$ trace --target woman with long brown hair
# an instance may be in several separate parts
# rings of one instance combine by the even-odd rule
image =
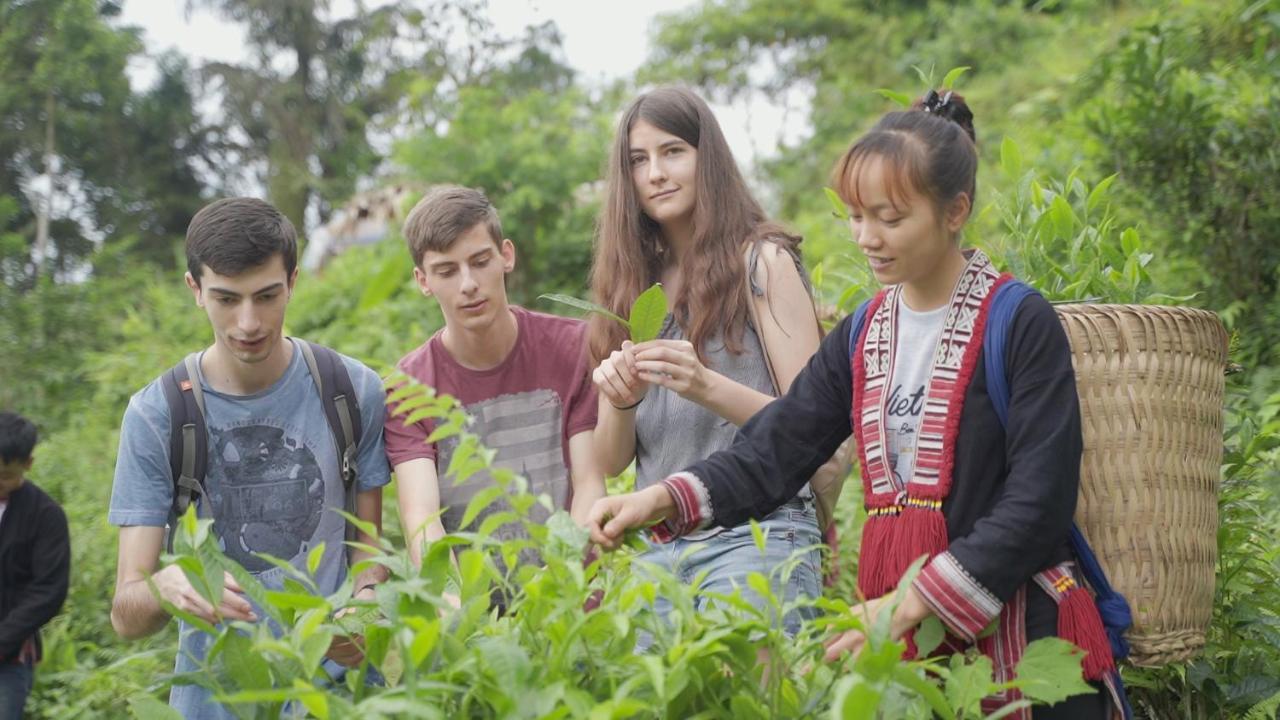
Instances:
[[[731,444],[737,428],[786,389],[819,345],[820,335],[812,299],[795,251],[799,240],[769,221],[747,187],[708,104],[688,89],[665,86],[639,96],[621,117],[609,162],[606,199],[599,224],[591,282],[596,302],[623,316],[640,293],[660,281],[668,297],[668,313],[658,339],[632,345],[620,324],[601,317],[592,318],[589,335],[600,408],[594,446],[605,473],[616,476],[635,460],[637,491],[658,482],[685,466]],[[740,588],[747,600],[765,612],[770,605],[747,588],[746,577],[755,571],[770,577],[775,596],[785,601],[819,593],[819,536],[812,497],[804,491],[762,521],[767,540],[764,554],[755,545],[749,525],[708,529],[667,545],[653,545],[642,557],[689,582],[706,570],[700,591],[726,594]],[[799,550],[801,559],[786,576],[778,569]],[[793,613],[783,620],[788,630],[797,630],[800,619]],[[665,614],[667,605],[659,599],[658,613]]]

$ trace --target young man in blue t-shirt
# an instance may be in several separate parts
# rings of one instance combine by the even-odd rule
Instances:
[[[198,356],[196,381],[203,389],[208,448],[204,492],[196,501],[198,515],[213,518],[215,533],[224,552],[271,589],[282,588],[285,572],[256,555],[262,552],[287,561],[305,574],[309,550],[323,542],[325,550],[313,579],[322,595],[338,591],[350,567],[344,542],[344,486],[333,437],[322,402],[297,341],[283,335],[285,312],[297,278],[297,245],[294,227],[274,207],[257,199],[235,198],[216,201],[195,215],[186,233],[187,285],[211,324],[215,342]],[[109,517],[120,528],[118,573],[111,614],[112,625],[123,638],[137,638],[159,631],[170,618],[146,583],[149,576],[164,600],[211,623],[226,620],[256,621],[261,616],[228,573],[223,596],[215,608],[198,595],[177,565],[158,567],[167,523],[171,523],[175,489],[170,462],[170,411],[158,378],[133,396],[124,415]],[[356,457],[357,475],[356,515],[381,530],[382,487],[390,480],[382,436],[384,395],[379,377],[360,362],[341,357],[358,400],[362,431]],[[174,685],[169,702],[187,718],[233,717],[197,685]],[[179,673],[196,670],[212,638],[182,623],[176,668]],[[348,642],[332,646],[326,664],[332,675],[361,660],[359,651]],[[356,597],[369,599],[386,572],[379,565],[355,579]],[[361,532],[358,542],[375,543]],[[363,556],[353,550],[351,564]]]

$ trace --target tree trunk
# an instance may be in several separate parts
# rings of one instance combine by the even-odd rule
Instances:
[[[33,252],[34,274],[37,278],[45,269],[49,252],[49,232],[54,182],[54,166],[55,140],[54,123],[55,101],[53,92],[49,91],[46,97],[46,118],[44,160],[44,171],[48,181],[48,187],[44,197],[39,200],[36,208],[37,222],[35,242]]]

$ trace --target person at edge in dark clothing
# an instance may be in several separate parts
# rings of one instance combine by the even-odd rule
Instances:
[[[617,547],[625,530],[661,519],[653,534],[666,541],[714,525],[729,526],[764,516],[790,499],[844,439],[856,434],[868,517],[863,530],[857,578],[868,618],[891,602],[891,594],[910,564],[922,555],[929,558],[891,618],[892,636],[906,639],[922,620],[935,614],[948,629],[944,652],[974,645],[993,660],[997,682],[1008,680],[1028,641],[1058,635],[1088,650],[1083,669],[1098,690],[1048,707],[1023,708],[1010,718],[1103,718],[1119,711],[1112,689],[1114,665],[1093,599],[1075,578],[1068,535],[1076,505],[1082,444],[1078,401],[1067,339],[1048,301],[1034,293],[1020,304],[1009,329],[1006,364],[1010,399],[1006,432],[987,393],[981,349],[990,298],[1010,277],[997,271],[982,251],[961,248],[961,233],[973,209],[977,163],[972,113],[959,95],[930,92],[909,110],[889,113],[851,146],[834,168],[833,184],[850,211],[852,235],[883,288],[866,307],[862,331],[853,339],[854,317],[846,318],[825,340],[787,393],[747,421],[733,445],[643,491],[599,500],[590,513],[593,540],[608,548]],[[863,635],[852,630],[827,640],[827,660],[862,649]],[[992,712],[1020,698],[1013,690],[984,699],[984,712]],[[978,637],[994,621],[997,632]]]
[[[67,518],[61,506],[26,477],[33,464],[33,450],[37,440],[37,429],[32,423],[16,413],[4,412],[0,414],[0,720],[20,719],[34,680],[34,669],[41,659],[39,629],[60,612],[68,592],[71,554]]]

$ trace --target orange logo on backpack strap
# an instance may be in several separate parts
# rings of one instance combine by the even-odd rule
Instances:
[[[191,391],[192,387],[192,384],[190,380],[182,380],[179,384],[182,391]]]

